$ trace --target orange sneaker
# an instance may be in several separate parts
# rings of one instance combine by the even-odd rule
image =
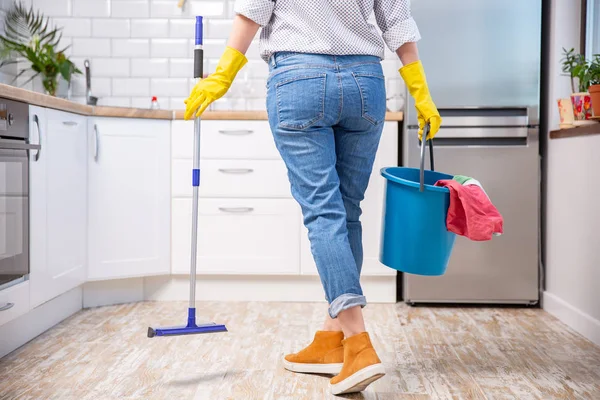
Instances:
[[[385,375],[385,370],[373,347],[367,332],[364,332],[342,341],[344,352],[344,361],[341,373],[330,380],[330,387],[331,393],[335,395],[359,392],[365,390],[367,386]]]
[[[290,371],[304,373],[337,374],[342,370],[344,353],[344,348],[342,344],[344,336],[343,332],[327,331],[317,331],[311,344],[297,353],[286,355],[283,361],[284,368]]]

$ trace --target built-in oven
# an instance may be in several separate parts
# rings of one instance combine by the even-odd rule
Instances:
[[[29,273],[29,157],[35,157],[40,148],[40,144],[31,144],[29,138],[29,106],[23,103],[0,98],[0,290],[26,279]]]

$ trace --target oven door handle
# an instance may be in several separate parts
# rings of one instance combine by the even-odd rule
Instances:
[[[39,161],[40,157],[42,141],[42,134],[40,125],[39,121],[39,117],[36,115],[34,115],[33,118],[35,123],[36,123],[38,130],[38,142],[39,148],[34,158],[35,163],[36,162]]]
[[[22,143],[15,141],[4,140],[0,140],[0,149],[21,150],[38,150],[38,152],[41,148],[41,145],[37,144],[32,144]]]

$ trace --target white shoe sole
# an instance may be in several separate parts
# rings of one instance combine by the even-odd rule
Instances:
[[[367,387],[369,385],[385,375],[385,370],[383,364],[379,363],[363,368],[347,378],[336,384],[330,384],[329,386],[331,393],[335,395],[352,393],[364,391]]]
[[[305,373],[325,374],[329,374],[336,375],[340,373],[343,365],[343,363],[316,364],[300,363],[294,363],[283,359],[283,364],[284,368],[292,372]]]

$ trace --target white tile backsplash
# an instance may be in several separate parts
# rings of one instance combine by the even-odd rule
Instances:
[[[269,69],[268,65],[264,60],[260,59],[261,60],[249,60],[248,64],[244,67],[250,79],[263,78],[267,78],[269,74]]]
[[[119,0],[117,1],[113,1],[111,9],[111,17],[116,18],[148,18],[150,15],[150,4],[149,0],[127,0],[123,1]]]
[[[138,59],[131,59],[131,75],[138,77],[169,77],[169,59],[165,58],[161,59],[143,58]]]
[[[113,78],[112,93],[113,96],[150,96],[150,78]]]
[[[72,0],[72,16],[77,17],[110,17],[110,4],[111,4],[109,0]],[[53,4],[55,0],[38,0],[41,1],[45,1]]]
[[[207,20],[207,24],[205,24],[205,32],[207,36],[213,39],[227,39],[231,31],[232,25],[233,25],[232,20]]]
[[[169,27],[169,36],[172,38],[187,38],[194,37],[195,33],[195,20],[191,18],[189,19],[174,19],[170,20]]]
[[[201,1],[195,0],[193,1],[189,1],[188,8],[190,16],[201,15],[208,18],[215,17],[224,17],[226,12],[226,1]]]
[[[266,98],[258,98],[254,99],[247,99],[246,105],[246,109],[250,111],[262,111],[266,109]]]
[[[150,57],[150,41],[147,39],[112,39],[112,57]]]
[[[131,35],[130,26],[130,21],[126,19],[94,19],[92,26],[92,35],[98,38],[102,37],[111,38],[116,38],[121,37],[126,38]]]
[[[103,97],[98,100],[98,105],[101,106],[105,106],[126,107],[131,107],[131,98],[129,97]]]
[[[32,3],[34,9],[39,10],[44,16],[51,17],[56,17],[71,16],[71,0],[33,0]]]
[[[170,77],[175,77],[188,78],[193,75],[193,59],[170,59]]]
[[[72,45],[72,54],[75,56],[95,56],[102,57],[111,55],[111,43],[110,39],[86,38],[74,38]]]
[[[183,39],[151,39],[151,56],[160,58],[164,57],[183,58],[187,57],[190,53],[189,45],[187,40]]]
[[[185,109],[185,105],[184,100],[187,98],[181,97],[171,97],[170,99],[169,108],[175,110],[183,110]]]
[[[141,19],[139,20],[131,20],[131,37],[136,38],[165,38],[169,36],[169,19]]]
[[[64,37],[90,37],[92,34],[92,20],[88,18],[54,18],[53,20],[54,24],[58,27],[63,27],[62,32]]]
[[[205,59],[211,59],[220,58],[223,53],[225,49],[226,43],[226,39],[205,39],[203,44],[204,54]],[[190,42],[190,46],[194,46],[194,41],[193,38]],[[250,56],[250,54],[247,55]]]
[[[131,97],[131,107],[138,108],[146,109],[150,108],[151,103],[151,99],[150,95],[145,97]],[[157,99],[161,108],[167,108],[163,103],[168,99],[159,99],[161,98]]]
[[[155,78],[151,80],[151,95],[156,96],[163,97],[176,96],[180,96],[188,91],[188,80],[184,78]]]
[[[130,77],[130,60],[126,58],[95,58],[90,61],[90,70],[93,71],[91,76],[104,77]]]
[[[68,52],[77,66],[83,71],[83,61],[88,58],[91,63],[93,95],[100,97],[98,104],[149,108],[151,95],[156,95],[162,108],[182,109],[184,100],[195,83],[193,76],[193,56],[195,15],[204,15],[204,74],[213,72],[225,48],[235,14],[233,8],[236,0],[187,0],[183,10],[177,6],[179,0],[25,0],[26,5],[32,4],[52,20],[53,24],[63,28],[63,46],[72,45]],[[248,63],[239,73],[230,91],[210,108],[214,110],[264,110],[266,92],[265,83],[269,73],[268,65],[259,57],[258,35],[247,50]],[[400,65],[394,53],[386,49],[386,59],[383,64],[388,96],[404,97],[405,87],[397,71]],[[85,76],[75,76],[72,87],[74,98],[85,101]],[[7,81],[14,72],[2,69],[0,80]],[[0,0],[0,6],[5,6],[13,0]]]
[[[103,97],[107,97],[111,95],[111,78],[92,77],[91,82],[91,86],[94,96]],[[85,90],[84,93],[85,95]]]
[[[246,99],[242,98],[221,98],[214,102],[211,106],[211,110],[218,111],[225,111],[230,110],[241,111],[246,110]]]
[[[151,17],[156,18],[176,18],[187,17],[187,14],[179,8],[177,6],[177,1],[173,0],[151,0],[150,11]]]

